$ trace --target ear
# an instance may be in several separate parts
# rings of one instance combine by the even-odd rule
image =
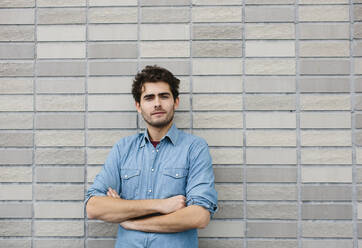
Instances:
[[[135,106],[139,114],[140,112],[141,114],[141,110],[140,103],[136,101],[135,101]]]
[[[178,96],[175,100],[174,105],[174,110],[176,110],[178,108],[179,104],[179,98]]]

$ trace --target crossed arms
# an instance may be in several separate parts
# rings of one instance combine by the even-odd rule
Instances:
[[[162,233],[179,232],[195,228],[205,228],[208,224],[210,220],[210,212],[201,206],[195,205],[186,206],[186,197],[179,195],[165,199],[131,200],[121,199],[115,190],[109,188],[106,196],[93,196],[88,201],[86,207],[88,218],[102,220],[108,222],[119,223],[124,229],[135,230],[146,232],[158,232]],[[163,215],[141,218],[136,218],[160,212]]]

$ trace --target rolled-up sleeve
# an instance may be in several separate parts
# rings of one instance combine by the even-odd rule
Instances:
[[[212,165],[212,159],[207,144],[204,140],[200,139],[198,142],[194,143],[192,147],[191,146],[189,172],[187,182],[186,190],[187,206],[192,205],[198,205],[202,206],[209,211],[212,218],[217,209],[217,198],[218,198],[214,183],[214,175]]]
[[[109,187],[115,190],[120,194],[121,190],[120,173],[119,167],[120,161],[120,152],[116,143],[111,150],[100,172],[96,176],[93,183],[87,191],[85,198],[84,207],[90,198],[94,196],[106,196]]]

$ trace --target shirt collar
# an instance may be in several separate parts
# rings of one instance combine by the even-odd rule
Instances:
[[[173,123],[171,127],[168,131],[166,135],[161,139],[161,141],[166,137],[170,140],[173,145],[176,145],[177,140],[179,131],[174,123]],[[144,135],[141,142],[140,147],[143,147],[146,143],[150,141],[150,139],[149,135],[147,131],[147,128],[145,128],[143,133]]]

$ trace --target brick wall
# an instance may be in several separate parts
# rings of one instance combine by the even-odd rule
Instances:
[[[209,144],[213,159],[220,210],[207,228],[199,231],[200,247],[217,248],[280,248],[355,247],[362,244],[362,0],[83,0],[0,0],[0,247],[42,247],[77,248],[113,247],[117,225],[85,220],[83,207],[84,193],[100,169],[111,146],[120,138],[142,130],[144,125],[134,108],[130,91],[132,76],[147,64],[156,64],[167,67],[181,79],[181,104],[176,117],[177,127],[205,138]]]

